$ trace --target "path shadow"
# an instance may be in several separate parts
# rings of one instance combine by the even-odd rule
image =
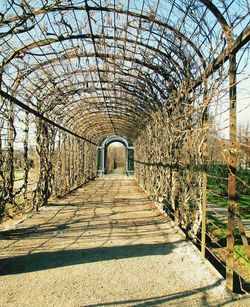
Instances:
[[[128,258],[158,255],[168,255],[175,247],[179,241],[172,243],[150,244],[142,244],[127,246],[104,247],[96,248],[73,250],[64,250],[52,252],[44,252],[25,255],[2,259],[0,261],[0,275],[5,275],[16,274],[39,271],[43,270],[74,265],[88,263]]]
[[[222,282],[218,281],[214,283],[207,286],[185,291],[173,293],[166,295],[154,297],[138,299],[132,299],[116,301],[108,302],[103,302],[100,304],[93,304],[87,305],[88,307],[109,306],[135,306],[139,307],[156,306],[192,306],[193,303],[195,307],[196,306],[208,306],[206,307],[215,306],[227,306],[229,303],[231,307],[234,302],[236,307],[241,305],[238,305],[239,301],[238,297],[233,297],[229,295],[228,298],[223,298],[219,297],[216,299],[211,301],[211,298],[209,299],[208,291],[212,290],[219,286]],[[249,301],[249,297],[241,298],[242,305],[243,306],[246,306]],[[199,298],[196,294],[200,294]]]
[[[70,219],[64,223],[58,223],[51,221],[50,223],[46,223],[24,227],[24,225],[21,226],[23,227],[0,231],[0,239],[7,240],[11,242],[15,240],[19,240],[31,237],[32,238],[37,238],[41,239],[50,235],[53,236],[57,233],[71,233],[71,237],[73,237],[75,231],[81,231],[83,234],[86,230],[91,231],[101,229],[103,230],[103,234],[109,236],[109,233],[104,232],[111,227],[117,230],[122,229],[126,230],[127,229],[135,226],[139,228],[135,234],[143,232],[148,232],[147,236],[152,235],[152,231],[147,231],[144,227],[154,226],[157,227],[157,226],[165,223],[165,221],[156,219],[162,215],[158,214],[157,216],[152,216],[152,220],[149,220],[147,216],[139,218],[121,218],[115,219],[114,215],[122,213],[118,211],[113,213],[102,214],[102,219],[98,218],[97,220],[95,215],[91,218],[85,217],[74,218],[74,220]],[[88,224],[95,222],[92,226]],[[106,222],[109,218],[109,223]],[[171,225],[168,227],[172,229]],[[131,233],[128,234],[131,236]],[[111,220],[111,216],[113,219]],[[158,230],[154,230],[158,232]]]

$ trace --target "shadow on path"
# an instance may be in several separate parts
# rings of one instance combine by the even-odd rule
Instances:
[[[133,299],[116,301],[110,302],[87,305],[88,307],[109,306],[135,306],[139,307],[156,306],[161,306],[159,305],[167,306],[168,304],[172,306],[182,306],[180,305],[188,306],[194,304],[195,307],[199,301],[199,306],[232,306],[231,304],[234,302],[235,306],[248,306],[246,305],[249,301],[249,297],[244,297],[246,298],[241,299],[242,305],[237,305],[240,303],[237,303],[238,299],[237,297],[227,300],[223,302],[220,297],[212,301],[213,305],[211,305],[211,301],[208,300],[208,296],[207,291],[214,289],[220,285],[220,280],[210,285],[198,288],[191,290],[184,291],[161,296],[147,298],[141,299]],[[200,293],[201,297],[197,300],[197,294]]]
[[[68,266],[87,263],[105,261],[116,259],[122,259],[127,258],[169,254],[175,247],[175,246],[179,241],[172,243],[150,244],[141,244],[129,246],[125,246],[105,247],[85,249],[73,250],[65,250],[53,252],[44,252],[13,257],[0,260],[0,275],[6,275],[23,273],[32,272],[55,268]]]

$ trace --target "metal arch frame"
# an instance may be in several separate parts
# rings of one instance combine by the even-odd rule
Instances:
[[[228,60],[230,53],[234,53],[236,52],[250,40],[250,27],[249,27],[244,30],[243,30],[241,34],[235,41],[231,48],[227,48],[210,64],[209,64],[204,73],[202,77],[198,78],[194,84],[194,87],[189,90],[191,91],[202,83],[204,79],[211,75],[214,70],[215,70],[227,60]]]
[[[123,105],[116,111],[118,115],[120,113],[123,118],[127,117],[128,122],[130,116],[131,120],[133,118],[139,118],[143,119],[143,115],[149,117],[150,115],[149,110],[146,110],[150,107],[146,104],[147,108],[143,107],[143,105],[132,104],[132,100],[129,99],[129,97],[136,99],[141,103],[144,101],[135,96],[130,93],[128,97],[120,97],[116,100],[123,101]],[[88,112],[81,112],[81,115],[79,116],[74,117],[75,112],[77,115],[79,111],[83,106],[82,106],[78,104],[77,106],[73,107],[70,113],[70,117],[69,115],[64,118],[63,121],[66,126],[71,126],[71,121],[74,120],[73,126],[74,126],[78,125],[79,121],[82,118],[80,117],[86,115],[85,120],[85,124],[89,123],[88,117],[98,116],[98,109],[95,110],[95,105],[92,109],[91,105],[91,101],[98,101],[98,99],[102,99],[102,96],[98,97],[98,96],[93,97],[89,96],[91,97],[85,97],[76,101],[77,102],[85,101],[89,101],[89,106],[84,110]],[[115,99],[116,97],[114,96],[110,97],[110,96],[107,98],[111,99]],[[115,107],[110,107],[111,111]],[[138,113],[137,109],[136,108],[142,112]],[[105,89],[103,90],[109,91],[109,89]],[[126,95],[126,91],[122,91],[125,93]],[[64,109],[67,111],[67,108]],[[106,112],[102,113],[105,114]],[[68,94],[70,93],[65,93]],[[131,122],[132,125],[132,120]]]
[[[250,38],[250,27],[249,27],[242,31],[242,32],[239,36],[239,37],[235,39],[235,41],[231,47],[232,48],[226,48],[213,62],[209,64],[202,75],[196,80],[194,84],[193,89],[200,85],[203,82],[204,78],[208,78],[212,73],[212,72],[220,67],[224,62],[228,60],[229,56],[230,53],[234,53],[236,52],[242,47],[249,42]],[[45,61],[44,63],[43,61],[42,65],[46,65]],[[31,73],[35,70],[31,69],[33,70],[28,73]],[[111,71],[106,71],[109,72],[113,72]],[[37,65],[39,66],[37,69],[41,66]]]
[[[85,7],[81,7],[80,10],[85,10],[88,16],[90,10],[97,11],[105,11],[114,12],[125,15],[150,21],[163,27],[173,33],[178,37],[182,39],[188,43],[193,49],[200,59],[204,67],[204,61],[201,53],[199,50],[191,40],[179,31],[175,29],[171,26],[154,17],[135,13],[128,10],[121,10],[114,8],[113,9],[100,7],[90,7],[86,1]],[[92,40],[101,39],[110,39],[123,40],[123,39],[116,37],[108,35],[104,37],[100,35],[95,35],[91,32],[90,34],[70,35],[66,37],[62,36],[59,36],[55,39],[47,39],[34,42],[16,51],[12,52],[2,64],[3,66],[9,63],[13,59],[17,56],[18,57],[34,48],[53,44],[54,43],[66,40],[82,38],[86,39],[91,38]],[[149,65],[143,61],[132,59],[128,57],[124,56],[120,57],[116,55],[114,56],[107,53],[100,54],[96,51],[91,55],[96,58],[98,57],[107,59],[107,57],[112,59],[115,58],[131,61],[149,68],[156,72],[161,74],[161,71],[157,70],[155,64]],[[137,45],[141,45],[150,49],[151,50],[156,51],[154,47],[153,47],[148,44],[144,44],[137,41],[138,40],[128,39],[126,36],[126,42]],[[36,11],[35,15],[38,14],[49,14],[52,10],[45,10],[44,9],[44,13],[42,10]],[[177,62],[172,58],[167,56],[171,64],[177,66],[178,62]],[[63,7],[58,7],[54,6],[52,11],[60,11],[63,10]],[[71,54],[67,55],[69,56],[64,55],[63,59],[64,58],[68,60],[72,58]],[[46,60],[45,62],[40,63],[37,67],[40,68],[46,64]],[[47,61],[47,62],[51,64],[54,59]],[[161,76],[166,80],[166,74]],[[100,79],[101,87],[102,92],[103,90],[102,86],[102,82]],[[89,57],[89,55],[83,54],[84,57]],[[57,62],[61,57],[56,57]],[[156,53],[161,54],[158,49]],[[32,17],[33,13],[27,18]],[[161,55],[166,56],[166,53]],[[98,66],[97,71],[99,72]],[[109,114],[109,109],[107,111]]]
[[[203,73],[196,81],[193,87],[187,90],[191,91],[200,84],[205,83],[207,77],[211,74],[221,65],[228,60],[229,62],[229,82],[230,94],[229,92],[230,100],[230,132],[231,148],[235,150],[236,132],[236,69],[237,71],[236,62],[236,58],[237,48],[245,43],[242,41],[249,41],[250,36],[249,33],[249,28],[244,30],[244,33],[248,33],[246,37],[240,36],[234,40],[233,33],[233,29],[229,25],[224,17],[211,0],[200,0],[200,4],[201,3],[208,8],[210,12],[214,15],[216,21],[215,25],[219,24],[222,29],[218,29],[218,33],[222,34],[226,39],[226,43],[222,50],[221,54],[215,60],[210,62],[204,69]],[[142,13],[140,14],[127,10],[105,7],[92,7],[88,5],[86,0],[86,5],[78,8],[82,10],[85,10],[88,15],[89,22],[91,26],[89,14],[90,11],[101,11],[114,12],[131,16],[142,19],[147,20],[151,23],[155,23],[164,27],[172,33],[174,33],[176,38],[180,38],[186,41],[185,46],[190,45],[196,52],[193,53],[193,59],[197,57],[197,53],[199,56],[199,49],[195,48],[192,36],[188,37],[181,33],[162,21],[163,18],[157,19],[159,15],[155,14],[156,17],[148,15],[142,15],[145,13],[142,9]],[[233,154],[229,158],[233,160],[230,163],[229,168],[231,172],[231,178],[229,175],[230,187],[228,188],[229,192],[229,208],[231,212],[230,220],[233,221],[234,214],[234,210],[235,186],[235,171],[236,165],[235,158]],[[32,12],[30,9],[31,14],[24,15],[20,17],[15,17],[11,20],[21,20],[21,22],[24,22],[30,18],[35,15],[42,14],[49,14],[50,12],[63,11],[68,8],[62,6],[57,8],[54,2],[54,8],[50,8],[47,10],[42,11],[36,10]],[[26,53],[30,46],[38,47],[38,42],[33,41],[33,44],[27,45],[23,48],[19,49],[18,51],[7,54],[7,60],[2,62],[2,67],[13,59],[17,57],[21,56]],[[229,269],[227,273],[229,282],[228,284],[229,288],[233,286],[232,285],[230,280],[232,276],[232,269],[233,265],[229,263]],[[94,56],[96,60],[98,56],[99,57],[103,57],[105,59],[109,56],[109,52],[104,51],[103,55],[101,55],[95,50]],[[95,48],[96,38],[91,30],[92,47]],[[233,237],[232,229],[234,228],[232,224],[228,232],[228,237]],[[134,60],[133,58],[133,62],[137,68],[140,64],[138,63],[138,59]],[[65,38],[58,36],[58,43],[61,39]],[[78,9],[72,5],[71,10]],[[174,56],[175,59],[178,53],[173,52]],[[119,58],[127,61],[125,55],[124,57]],[[229,242],[231,247],[233,247],[233,242]],[[48,45],[52,45],[52,42],[48,41]],[[138,55],[138,53],[134,51],[133,55]],[[115,59],[120,57],[109,57],[115,60]],[[230,263],[233,257],[229,255],[230,261]],[[99,76],[101,86],[102,88],[102,81]],[[109,116],[109,107],[106,112]],[[72,130],[70,131],[63,130],[72,134]],[[99,72],[99,68],[97,63],[97,72]],[[215,28],[208,27],[211,31]],[[230,5],[226,5],[226,9],[228,9]],[[126,65],[124,71],[130,65]],[[9,22],[4,20],[3,23],[6,22],[7,25]],[[106,115],[104,112],[103,119],[103,121]],[[56,123],[51,122],[55,127]],[[162,76],[166,79],[166,74]],[[12,96],[10,100],[15,100]],[[36,114],[41,117],[41,113]],[[128,119],[124,116],[123,120]],[[57,127],[62,128],[64,127],[60,127],[57,123]],[[131,118],[135,120],[136,116]],[[188,13],[186,9],[186,17]],[[200,72],[200,68],[198,68],[198,72]],[[55,71],[55,75],[59,72]],[[228,252],[232,254],[232,250]],[[129,42],[129,39],[124,41]],[[174,45],[169,44],[170,47]],[[202,48],[203,46],[201,43],[200,45]],[[68,60],[70,58],[65,56]],[[53,69],[54,67],[52,64],[51,66]],[[101,131],[95,130],[99,133]],[[16,33],[12,32],[11,35]],[[169,67],[165,70],[168,71]],[[14,91],[11,92],[15,95]],[[42,119],[46,120],[50,122],[45,118]],[[119,128],[124,126],[120,125]],[[209,32],[205,32],[206,35]],[[240,43],[238,39],[241,39]],[[153,66],[156,66],[155,62]],[[58,34],[57,30],[55,33]],[[40,24],[37,22],[38,26]],[[143,60],[145,58],[142,56]],[[68,50],[67,48],[66,55]],[[58,56],[58,53],[55,54]],[[143,64],[146,66],[146,63]],[[115,36],[113,39],[115,40]],[[147,46],[149,49],[151,48]],[[15,80],[14,78],[11,80]],[[104,94],[102,97],[104,98]]]
[[[167,78],[163,76],[161,70],[157,69],[156,66],[152,65],[148,65],[141,61],[140,60],[140,64],[141,64],[153,70],[157,70],[157,73],[161,73],[162,77],[165,79]],[[56,61],[59,61],[59,57],[55,58],[54,58],[48,62]],[[124,93],[128,93],[128,91],[123,89],[118,89],[120,90],[116,92],[120,92],[123,91]],[[104,90],[110,90],[108,91],[115,90],[111,88],[106,89],[102,88],[102,92]],[[42,65],[47,65],[44,62],[39,65],[39,69]],[[84,90],[82,89],[78,89],[80,90],[75,90],[75,92],[78,92]],[[128,82],[128,86],[130,86],[134,87],[135,86],[131,83],[130,85]],[[132,61],[132,58],[128,58],[127,60]],[[72,88],[71,92],[74,93],[74,88]],[[76,55],[72,55],[72,57],[77,57]],[[95,56],[94,52],[91,56]],[[92,90],[95,91],[96,91],[96,88]],[[86,56],[86,54],[83,54],[83,56]],[[134,97],[138,99],[140,98],[138,97]],[[103,57],[106,55],[102,54]],[[158,91],[157,87],[156,90]],[[64,59],[64,58],[65,57],[61,58]],[[105,83],[105,81],[102,82]],[[69,93],[65,94],[68,95],[68,94]],[[120,57],[123,58],[125,57]],[[69,86],[70,88],[70,85]],[[119,98],[118,99],[119,101]]]
[[[120,109],[115,112],[117,112],[117,116],[120,112],[119,121],[124,121],[125,124],[127,120],[128,125],[134,126],[134,131],[138,129],[140,127],[141,129],[141,126],[138,122],[134,123],[133,119],[138,118],[142,119],[141,124],[145,123],[150,116],[150,115],[146,110],[141,107],[141,111],[145,114],[144,117],[138,113],[134,111],[133,112],[133,107],[131,110],[127,109],[126,110],[126,105],[122,108],[118,108]],[[89,131],[93,130],[91,128],[94,124],[94,123],[91,119],[91,117],[98,117],[98,110],[95,110],[91,111],[91,106],[88,113],[85,113],[85,115],[90,115],[85,117],[84,123],[85,124],[80,126],[81,128],[85,128],[84,129],[85,134],[89,129]],[[66,124],[66,126],[70,126],[73,128],[78,125],[79,128],[79,122],[81,120],[82,114],[82,112],[78,117],[78,108],[76,108],[75,107],[76,111],[65,119],[64,124]],[[129,102],[129,100],[128,99],[126,100],[123,98],[119,100],[121,100],[125,102]],[[98,123],[97,128],[99,124],[100,125],[101,122],[98,118]],[[118,122],[118,117],[117,119],[113,119]],[[104,111],[103,115],[107,113],[105,112]],[[74,117],[75,112],[76,116]],[[129,103],[127,104],[129,107]],[[101,129],[96,129],[99,130]]]
[[[89,107],[84,108],[83,106],[79,106],[74,108],[68,116],[63,119],[64,125],[65,123],[67,127],[73,125],[71,124],[78,125],[78,120],[81,120],[81,116],[83,119],[86,115],[85,119],[86,124],[87,123],[88,115],[92,116],[96,116],[98,114],[98,110],[91,109],[91,106]],[[134,111],[133,108],[130,109],[126,107],[130,106],[130,104],[126,104],[124,103],[116,112],[123,116],[140,119],[141,121],[146,116],[150,118],[150,115],[141,108],[140,108],[143,113],[139,113]],[[126,102],[130,102],[129,101],[128,99],[123,99],[119,98],[119,100]],[[80,115],[79,111],[82,111]],[[111,111],[113,111],[112,108]],[[102,113],[105,114],[105,113],[106,112]]]
[[[64,127],[47,117],[43,114],[36,110],[35,110],[24,103],[12,95],[9,94],[0,89],[0,95],[5,98],[14,103],[23,109],[34,115],[39,118],[40,118],[49,124],[62,130],[72,135],[89,143],[96,146],[98,144],[93,141],[82,136],[65,127]]]
[[[131,78],[140,80],[142,82],[148,82],[145,78],[140,75],[135,75],[128,73],[123,73],[119,71],[120,72],[116,72],[116,75],[123,76],[127,76]],[[56,76],[55,77],[54,79],[47,79],[39,85],[32,91],[33,96],[37,91],[38,91],[47,86],[47,84],[51,82],[51,81],[55,82],[56,79],[60,77]],[[99,82],[96,78],[96,80],[85,80],[80,82],[82,84],[100,83]],[[66,76],[68,76],[80,73],[82,73],[82,71],[80,70],[75,70],[77,71],[73,71]],[[153,82],[151,84],[158,92],[162,92],[160,88]],[[17,90],[21,83],[21,79],[19,79],[17,83],[16,81],[16,85],[15,90],[16,88]],[[104,70],[100,70],[100,72],[105,73],[113,73],[113,71],[107,71],[103,69]],[[114,82],[107,80],[102,80],[103,83],[114,83]],[[164,79],[165,82],[171,82],[170,78],[168,79]],[[73,85],[76,85],[74,84],[69,84],[69,88],[71,86],[73,91]],[[127,83],[132,85],[130,86],[134,86],[134,84],[133,83],[129,83]],[[89,70],[92,72],[96,72],[96,70]],[[124,81],[128,81],[129,82],[129,80],[124,79]],[[55,83],[59,83],[60,79]],[[115,83],[119,85],[119,81]],[[51,87],[52,88],[48,88],[48,91],[53,88]],[[46,97],[49,93],[45,93]],[[63,84],[62,87],[66,87]],[[59,88],[55,88],[59,90],[61,89]],[[88,70],[83,71],[88,72]],[[62,80],[66,80],[66,78]],[[77,83],[79,86],[79,82]],[[118,91],[121,92],[121,90]]]
[[[123,117],[119,118],[118,119],[116,115],[115,120],[116,124],[121,124],[121,126],[119,125],[117,126],[117,130],[120,130],[121,127],[123,127],[122,131],[127,133],[127,134],[131,139],[136,137],[139,133],[139,127],[136,128],[133,122],[129,121],[128,120],[128,119]],[[91,124],[86,127],[85,126],[85,130],[81,129],[79,130],[79,134],[87,134],[90,132],[89,129],[92,129],[96,127],[100,128],[100,124],[104,122],[96,122],[95,123],[91,122]],[[100,135],[105,135],[104,133],[104,128],[102,125],[102,129],[94,129],[94,130],[98,136],[99,139],[102,136]],[[106,129],[107,134],[106,135],[110,135],[110,130],[108,130]],[[94,134],[91,134],[91,139],[95,139],[94,136]],[[124,126],[125,122],[127,124],[125,128]],[[144,124],[143,128],[145,126]]]
[[[101,152],[101,158],[100,169],[97,170],[97,174],[98,176],[102,176],[106,174],[107,158],[107,149],[109,145],[115,142],[118,142],[123,144],[125,148],[126,152],[126,169],[125,171],[127,175],[133,175],[133,171],[128,170],[128,150],[134,150],[134,148],[133,146],[129,146],[127,139],[124,137],[122,137],[117,135],[113,135],[106,138],[102,141],[98,147],[97,152],[97,156],[99,151]]]
[[[66,97],[72,95],[82,92],[86,94],[91,94],[101,90],[101,88],[97,87],[89,88],[83,88],[82,86],[86,84],[88,84],[89,80],[85,81],[87,80],[79,82],[73,84],[73,83],[66,86],[62,85],[62,87],[56,88],[56,90],[44,94],[45,98],[46,97],[50,94],[54,96],[49,100],[52,101],[58,97],[58,96],[63,97],[61,96]],[[106,87],[102,89],[110,92],[122,93],[126,94],[124,96],[128,95],[132,96],[140,101],[141,101],[146,98],[145,96],[140,98],[140,97],[135,95],[135,93],[141,90],[141,88],[136,86],[137,84],[124,80],[124,84],[123,82],[122,84],[123,80],[120,81],[104,80],[103,79],[102,83],[107,85],[112,84],[116,86],[117,87]],[[152,85],[152,86],[156,91],[162,95],[161,97],[165,95],[165,99],[169,98],[168,97],[159,87],[153,84]],[[129,82],[126,85],[134,89],[134,91],[130,91],[126,89],[121,85],[125,86],[125,82]],[[92,96],[83,96],[80,100],[86,100],[91,99],[94,97]],[[91,81],[91,84],[99,83],[98,79],[93,81]],[[34,91],[35,94],[39,90],[39,88]],[[166,80],[166,82],[170,82],[170,80]],[[97,96],[102,99],[102,96]],[[119,101],[119,97],[115,97],[118,99]]]
[[[56,39],[45,39],[38,41],[33,42],[26,46],[12,52],[6,60],[2,62],[1,66],[4,67],[14,59],[19,57],[23,54],[25,55],[26,52],[39,47],[44,47],[52,44],[69,40],[88,39],[92,38],[95,39],[114,40],[123,42],[125,40],[124,39],[117,37],[109,35],[96,35],[86,34],[83,34],[79,35],[72,35],[65,37],[59,37]],[[161,55],[165,57],[169,60],[174,62],[174,65],[178,66],[180,69],[179,63],[174,60],[173,58],[163,51],[154,47],[135,40],[130,39],[126,39],[126,42],[144,47]],[[202,59],[201,57],[201,61],[203,64],[203,68],[205,68],[204,61],[203,57]],[[66,56],[62,56],[62,59],[67,59],[71,57]],[[70,47],[69,50],[73,50]],[[41,64],[42,64],[46,62],[41,62]]]
[[[169,25],[151,16],[143,15],[125,10],[115,8],[101,7],[102,6],[92,7],[87,4],[84,6],[79,7],[72,4],[70,7],[71,10],[83,10],[87,12],[92,11],[101,11],[114,12],[120,14],[125,14],[125,15],[147,20],[154,23],[162,26],[169,30],[179,37],[185,40],[189,44],[190,44],[195,51],[199,56],[202,62],[204,63],[203,58],[198,48],[196,48],[195,44],[191,41],[184,35]],[[199,0],[203,5],[207,7],[217,20],[219,23],[225,35],[228,42],[233,40],[231,29],[228,24],[225,18],[213,3],[209,0]],[[1,21],[0,26],[1,27],[13,22],[20,20],[27,20],[32,17],[37,15],[44,14],[48,14],[54,12],[60,11],[64,11],[69,8],[69,6],[65,7],[61,6],[56,7],[56,5],[51,7],[36,9],[33,11],[24,15],[18,16],[13,17],[8,20]],[[60,36],[56,39],[46,39],[40,42],[47,42],[45,45],[71,38],[78,37],[73,35],[66,38]],[[26,46],[16,51],[11,54],[9,58],[6,62],[7,64],[16,55],[20,56],[20,53],[24,52],[29,49],[29,46]],[[33,48],[40,46],[37,41],[29,45],[35,47]],[[93,36],[90,34],[77,36],[80,38],[80,36]],[[98,39],[98,34],[94,36]],[[107,37],[104,39],[108,39],[108,35]]]
[[[247,28],[243,30],[241,34],[235,39],[231,46],[225,49],[213,62],[209,63],[204,72],[200,77],[198,77],[194,84],[194,88],[198,86],[203,82],[204,78],[208,78],[212,73],[214,71],[220,67],[224,62],[228,60],[229,56],[230,53],[234,53],[236,52],[242,47],[246,44],[247,44],[250,39],[250,27],[247,27]],[[57,57],[49,61],[43,62],[39,64],[31,70],[26,73],[23,74],[24,77],[28,75],[42,67],[54,62],[57,60],[61,60],[65,59],[66,60],[65,56],[61,56],[63,57]],[[81,55],[71,55],[70,58],[77,58]],[[87,54],[83,54],[84,57]],[[93,71],[97,71],[95,70],[90,70]],[[91,55],[94,56],[94,54]],[[152,67],[149,68],[152,69]],[[125,59],[128,60],[130,59]]]
[[[161,75],[165,78],[166,76],[163,74],[161,69],[157,68],[159,66],[157,65],[149,64],[141,60],[126,56],[122,56],[114,55],[110,53],[101,53],[95,54],[95,52],[89,53],[91,52],[87,53],[83,52],[84,53],[72,54],[68,55],[57,56],[47,61],[42,62],[33,67],[32,69],[28,71],[28,73],[22,76],[26,76],[38,70],[47,65],[50,65],[56,62],[72,59],[87,58],[95,57],[96,56],[101,59],[107,59],[124,60],[129,62],[133,61],[138,64],[142,66],[144,66],[153,71]],[[180,68],[180,65],[175,61],[171,58],[172,59],[169,59],[171,63]]]
[[[143,15],[133,12],[126,10],[120,10],[116,8],[100,7],[92,7],[88,5],[86,6],[80,7],[72,6],[71,10],[83,10],[87,12],[85,13],[92,11],[103,11],[116,13],[129,16],[138,18],[152,22],[167,29],[172,32],[178,37],[182,39],[188,43],[191,46],[198,56],[203,64],[204,64],[204,60],[202,55],[200,51],[192,41],[188,39],[185,35],[180,32],[173,27],[162,21],[158,19],[151,16]],[[44,10],[40,9],[33,11],[31,15],[27,14],[27,15],[26,19],[31,18],[30,17],[42,14],[46,14],[59,11],[64,11],[70,9],[67,7],[68,8],[58,7],[54,6],[53,9],[48,10]],[[5,25],[16,20],[21,20],[23,16],[17,16],[8,21],[2,22],[0,23],[0,27]],[[14,51],[10,57],[7,61],[7,63],[14,57],[15,57],[16,52],[18,55],[19,51]],[[22,48],[25,52],[25,48],[27,51],[27,46]],[[48,42],[49,39],[45,39],[47,40],[43,40]],[[37,43],[35,43],[30,44],[33,45]],[[207,7],[210,9],[209,5]],[[38,47],[38,45],[35,46]],[[61,39],[63,38],[62,36]]]
[[[103,90],[110,92],[115,91],[113,92],[117,91],[117,93],[124,93],[125,95],[124,97],[108,96],[108,98],[113,99],[111,98],[116,99],[115,98],[119,101],[124,101],[123,106],[123,107],[118,109],[124,119],[127,112],[127,121],[129,121],[129,117],[132,118],[133,116],[136,117],[143,117],[143,114],[137,113],[136,108],[140,109],[145,115],[149,116],[148,109],[150,108],[148,104],[144,105],[140,105],[144,100],[131,92],[128,91],[123,89],[117,88],[116,89],[110,88],[103,88]],[[74,89],[74,86],[71,90],[71,88],[69,90],[62,94],[59,95],[62,96],[68,96],[72,94],[78,93],[82,91],[86,90],[82,88],[78,89]],[[84,98],[78,100],[79,103],[82,100],[91,102],[91,100],[98,99],[102,99],[102,96],[98,97],[88,96],[90,97],[82,97]],[[71,130],[75,131],[75,127],[79,121],[74,121],[74,125],[72,127],[70,123],[70,118],[65,122],[66,124],[68,120],[69,122],[68,126],[67,124],[66,126],[71,128]],[[138,103],[138,105],[134,105],[135,109],[133,107],[133,103],[129,109],[129,105],[130,106],[129,100],[130,102],[129,97],[136,100]],[[77,113],[81,106],[77,105],[76,107],[72,109],[72,112],[75,108]],[[97,114],[97,109],[96,112],[89,112],[89,115],[91,118],[94,113]],[[67,106],[63,106],[58,109],[63,111],[64,107],[65,108],[67,112]],[[96,87],[95,89],[90,89],[92,90],[87,93],[91,93],[96,91]],[[135,84],[130,84],[131,87],[135,87],[135,91],[136,89]],[[85,83],[85,81],[84,80],[83,83],[74,84],[76,85],[80,85]],[[89,124],[89,122],[86,117],[85,123]],[[103,83],[110,83],[110,81],[103,81]],[[91,110],[91,106],[90,108],[86,108],[86,110]],[[86,111],[85,114],[88,118],[88,114]],[[76,102],[78,101],[73,101],[72,104]],[[54,94],[57,96],[58,94],[59,93]],[[125,96],[130,96],[126,98]],[[69,85],[70,88],[72,85]],[[66,105],[69,106],[70,104]],[[105,111],[103,114],[106,113]],[[83,113],[80,114],[84,115]],[[125,108],[128,107],[127,109]],[[131,123],[132,125],[132,120]]]

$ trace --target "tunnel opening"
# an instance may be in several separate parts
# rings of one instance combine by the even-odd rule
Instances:
[[[125,146],[122,143],[118,142],[114,142],[110,144],[109,144],[107,148],[106,155],[106,174],[125,174],[126,172],[126,165],[127,161],[126,156],[126,150]]]
[[[99,144],[97,152],[97,175],[114,174],[119,174],[134,175],[134,149],[133,144],[130,140],[125,137],[115,136],[110,136],[101,141]]]

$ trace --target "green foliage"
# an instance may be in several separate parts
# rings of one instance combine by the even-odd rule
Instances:
[[[235,245],[234,250],[234,254],[235,258],[239,260],[249,271],[250,269],[250,262],[248,260],[247,255],[245,249],[243,245]]]
[[[208,165],[208,188],[213,190],[214,193],[219,194],[225,197],[228,193],[228,179],[227,181],[228,173],[228,166],[225,164],[212,164]],[[241,168],[237,168],[237,177],[240,179],[237,179],[237,192],[238,196],[241,195],[250,195],[250,188],[249,190],[250,182],[250,170],[248,169]]]
[[[212,164],[208,165],[208,188],[213,190],[216,194],[225,195],[223,196],[227,195],[228,191],[227,190],[227,182],[228,170],[227,165],[221,164]]]
[[[98,170],[102,170],[102,150],[104,149],[98,148],[98,153],[97,164],[97,168]]]
[[[242,216],[246,219],[250,219],[250,212],[249,208],[250,200],[250,195],[240,195],[236,201],[237,203],[240,207],[241,216]],[[226,207],[227,209],[228,203],[228,198],[226,197],[219,197],[215,195],[208,193],[208,202],[211,203],[218,205],[222,207]]]
[[[226,221],[221,220],[212,215],[208,214],[207,219],[207,231],[211,233],[216,242],[223,247],[227,246],[226,245],[226,234],[227,230]],[[250,263],[249,263],[245,249],[242,243],[242,240],[240,232],[237,228],[234,233],[235,244],[234,249],[234,257],[243,265],[246,270],[250,270]]]
[[[228,195],[227,186],[228,181],[227,179],[228,173],[228,169],[227,165],[219,164],[212,164],[208,166],[208,174],[211,176],[208,176],[208,202],[214,204],[219,207],[227,208],[228,204],[228,200],[227,193]],[[237,169],[237,175],[240,179],[237,180],[237,198],[236,202],[240,207],[240,214],[241,218],[248,220],[250,217],[249,202],[250,204],[250,189],[245,185],[250,185],[250,170],[241,168]],[[227,221],[226,217],[219,218],[212,214],[208,214],[207,219],[207,230],[211,233],[214,238],[220,245],[225,247],[226,244]],[[241,263],[246,270],[250,270],[250,264],[248,260],[246,255],[245,250],[242,244],[242,239],[238,227],[236,227],[234,235],[235,235],[235,242],[234,255],[237,260]]]
[[[239,168],[237,171],[237,177],[241,178],[237,180],[237,193],[240,195],[250,195],[250,187],[249,189],[250,183],[250,171],[249,169]]]
[[[30,168],[34,168],[35,164],[34,166],[34,160],[32,159],[28,159],[28,165]]]
[[[134,169],[134,150],[132,149],[128,149],[128,169],[129,171],[133,171]]]

